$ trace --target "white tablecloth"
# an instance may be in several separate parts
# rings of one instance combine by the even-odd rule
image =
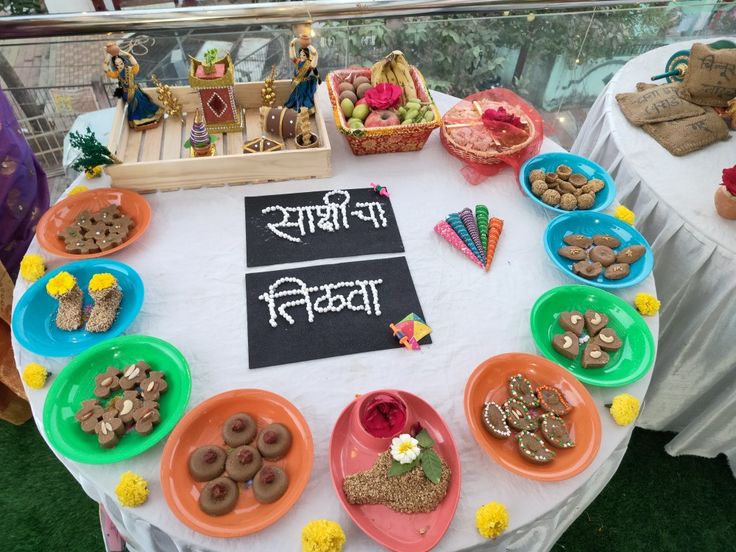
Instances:
[[[736,265],[736,222],[721,218],[715,211],[713,197],[723,169],[736,164],[736,138],[717,143],[683,157],[674,157],[642,130],[630,124],[622,114],[615,99],[615,94],[634,91],[637,82],[648,82],[651,76],[662,71],[671,54],[680,49],[689,49],[692,41],[655,49],[630,61],[614,76],[591,109],[572,150],[599,163],[611,173],[618,187],[618,200],[636,213],[636,225],[650,243],[655,254],[654,273],[662,306],[660,344],[653,379],[646,398],[647,405],[637,423],[644,428],[680,432],[665,448],[670,455],[691,454],[710,457],[725,453],[736,476],[736,316],[736,280],[732,275]]]
[[[252,536],[230,540],[210,538],[190,530],[171,513],[162,495],[158,471],[163,442],[135,459],[107,466],[84,465],[60,459],[93,499],[101,502],[136,551],[167,550],[299,550],[300,529],[313,518],[338,520],[347,533],[349,552],[379,548],[352,523],[340,506],[330,481],[327,456],[329,435],[339,413],[357,394],[384,387],[405,389],[421,396],[439,410],[453,432],[462,461],[462,492],[458,511],[438,550],[468,549],[476,546],[525,551],[548,549],[607,483],[624,454],[632,429],[616,426],[603,405],[623,390],[643,398],[651,375],[622,389],[590,388],[601,415],[603,436],[599,454],[587,470],[566,482],[539,483],[508,473],[487,456],[471,437],[463,412],[463,392],[467,377],[484,359],[507,351],[535,351],[529,328],[529,312],[537,297],[550,288],[570,282],[546,259],[541,237],[548,218],[544,211],[523,196],[509,171],[476,188],[465,183],[459,172],[461,164],[443,150],[436,132],[420,153],[353,157],[342,137],[330,126],[333,155],[333,178],[160,193],[145,196],[154,211],[150,228],[140,241],[114,257],[138,270],[147,287],[142,311],[126,333],[156,335],[176,345],[190,362],[193,384],[189,408],[224,390],[246,387],[266,388],[281,394],[302,410],[314,435],[315,459],[311,480],[297,505],[278,523]],[[372,181],[388,186],[414,281],[428,323],[434,328],[433,344],[413,353],[398,349],[325,359],[248,371],[247,358],[243,196],[366,186]],[[506,221],[491,272],[483,272],[434,234],[432,226],[449,212],[479,203],[487,204],[492,214]],[[491,545],[476,532],[473,515],[478,507],[494,499],[507,505],[510,515],[510,530]],[[135,471],[150,481],[150,500],[138,509],[120,508],[113,491],[122,471]],[[18,367],[37,360],[57,373],[69,359],[40,358],[14,344]],[[46,390],[29,392],[36,423],[42,429],[42,411]],[[628,301],[639,290],[655,292],[651,276],[637,288],[621,294]],[[456,101],[438,93],[437,100],[444,112]],[[654,336],[658,334],[658,317],[646,319]],[[327,102],[324,86],[318,94],[324,110]],[[16,289],[16,302],[27,286],[20,282]],[[544,150],[559,150],[555,144],[546,141]]]

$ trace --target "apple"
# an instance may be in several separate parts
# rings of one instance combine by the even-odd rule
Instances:
[[[360,104],[355,106],[352,116],[357,118],[361,120],[361,121],[365,121],[369,115],[370,111],[370,107],[366,104]]]
[[[382,127],[398,125],[400,124],[399,117],[393,111],[385,110],[373,111],[365,120],[365,127]]]

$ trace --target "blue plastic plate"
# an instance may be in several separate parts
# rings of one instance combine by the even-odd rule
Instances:
[[[23,347],[37,354],[50,357],[60,357],[76,355],[91,346],[121,334],[134,320],[141,308],[144,297],[144,285],[138,273],[129,266],[117,261],[101,259],[89,259],[66,264],[51,271],[32,285],[19,300],[12,317],[12,329],[15,337]],[[88,282],[94,274],[107,272],[116,277],[123,293],[123,297],[117,317],[111,328],[107,332],[97,333],[87,332],[83,327],[74,331],[65,331],[58,329],[55,323],[58,301],[46,293],[46,283],[61,271],[66,271],[74,275],[85,296],[84,307],[91,306],[93,302],[87,291]]]
[[[601,211],[610,205],[615,198],[616,190],[614,181],[602,167],[586,158],[566,152],[551,152],[538,155],[525,162],[522,166],[519,175],[519,181],[523,190],[533,201],[547,209],[559,213],[566,213],[570,212],[546,204],[533,194],[531,190],[531,185],[528,178],[531,171],[539,168],[547,172],[554,172],[559,165],[564,164],[570,166],[574,173],[583,174],[587,179],[597,178],[605,181],[605,187],[597,194],[592,209],[580,212]]]
[[[633,227],[608,214],[584,211],[575,211],[557,217],[548,224],[544,234],[544,247],[550,259],[560,270],[573,279],[586,284],[605,289],[619,289],[629,287],[637,284],[644,280],[651,272],[654,264],[654,257],[650,247],[645,238]],[[631,245],[643,245],[646,249],[646,254],[630,266],[630,274],[625,278],[618,280],[608,280],[601,273],[596,280],[584,278],[572,272],[572,266],[575,262],[558,255],[557,250],[565,245],[563,239],[566,235],[579,233],[591,237],[595,234],[607,234],[615,236],[621,241],[621,246],[616,251]]]

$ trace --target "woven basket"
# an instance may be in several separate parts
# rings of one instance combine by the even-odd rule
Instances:
[[[526,148],[534,139],[536,135],[536,128],[522,111],[504,102],[486,101],[481,106],[475,102],[478,113],[477,122],[466,124],[448,122],[448,118],[452,118],[453,110],[448,111],[443,118],[441,129],[441,139],[446,148],[455,156],[470,163],[487,164],[494,164],[502,162],[497,157],[512,155]],[[448,131],[448,125],[451,129],[456,123],[458,127],[478,125],[482,127],[481,115],[483,110],[492,108],[497,110],[500,106],[504,108],[520,118],[524,128],[529,134],[528,138],[522,143],[509,147],[499,146],[498,151],[483,151],[475,150],[466,145],[459,145]]]
[[[435,116],[433,121],[404,125],[399,125],[376,128],[350,129],[347,125],[347,121],[339,105],[339,83],[350,75],[354,78],[361,75],[370,78],[370,68],[361,68],[340,70],[329,73],[326,79],[329,97],[332,105],[335,123],[338,130],[344,134],[354,154],[359,155],[382,153],[416,151],[422,149],[432,131],[441,125],[441,117],[440,112],[428,93],[423,76],[416,67],[410,65],[410,72],[416,88],[419,99],[423,102],[431,102],[431,109]]]

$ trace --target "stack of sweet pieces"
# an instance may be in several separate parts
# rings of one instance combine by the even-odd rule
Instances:
[[[284,469],[272,463],[286,455],[291,448],[292,436],[288,428],[280,423],[271,423],[259,432],[255,419],[247,413],[238,413],[229,417],[223,425],[222,434],[225,446],[205,445],[197,448],[189,455],[188,466],[190,475],[196,482],[207,482],[200,492],[199,506],[206,514],[216,516],[227,514],[235,508],[240,492],[238,483],[246,484],[251,481],[254,498],[260,503],[265,504],[273,503],[284,495],[289,485],[289,479]]]
[[[554,336],[552,340],[552,347],[560,354],[571,360],[576,360],[582,348],[583,352],[581,362],[582,368],[601,368],[609,364],[610,358],[609,353],[614,353],[622,347],[623,342],[614,329],[608,326],[609,318],[605,314],[592,310],[587,310],[584,315],[578,311],[562,312],[558,318],[558,324],[566,332]]]
[[[59,233],[58,237],[64,241],[66,251],[78,254],[91,254],[109,250],[117,247],[127,240],[130,230],[135,226],[134,221],[123,213],[117,205],[110,205],[91,214],[87,209],[80,213],[72,224]]]
[[[83,401],[75,416],[85,434],[95,433],[101,448],[114,448],[128,431],[134,431],[141,435],[149,435],[160,421],[159,404],[160,396],[169,388],[162,371],[151,371],[151,367],[143,360],[128,366],[122,371],[112,366],[96,376],[94,394],[98,398]],[[107,399],[107,405],[102,405],[100,399]]]
[[[596,178],[589,179],[582,174],[573,172],[570,166],[561,164],[554,171],[546,172],[540,168],[530,171],[528,178],[532,193],[541,199],[545,204],[565,210],[570,211],[577,209],[588,210],[594,206],[596,194],[605,188],[605,183],[602,179]]]
[[[523,458],[531,463],[544,464],[552,461],[557,453],[546,446],[545,441],[557,449],[573,448],[575,444],[562,417],[568,414],[573,409],[559,389],[545,385],[537,386],[520,373],[508,379],[507,386],[509,397],[502,405],[492,401],[485,403],[481,415],[482,423],[490,435],[498,439],[506,439],[512,435],[512,430],[517,431],[516,438],[518,450]],[[541,437],[536,433],[537,429],[541,433]]]
[[[489,218],[488,208],[484,205],[477,205],[475,209],[475,217],[470,208],[465,208],[458,213],[451,213],[446,218],[435,225],[434,230],[456,249],[460,251],[470,260],[488,272],[503,228],[503,220],[496,218]]]
[[[614,236],[603,234],[596,234],[591,237],[581,234],[569,234],[562,239],[566,245],[557,250],[560,256],[575,262],[570,266],[573,272],[587,279],[595,279],[603,273],[604,278],[611,280],[619,280],[626,277],[630,274],[630,265],[636,262],[646,254],[646,248],[642,245],[631,245],[617,251],[621,244],[620,240]]]

